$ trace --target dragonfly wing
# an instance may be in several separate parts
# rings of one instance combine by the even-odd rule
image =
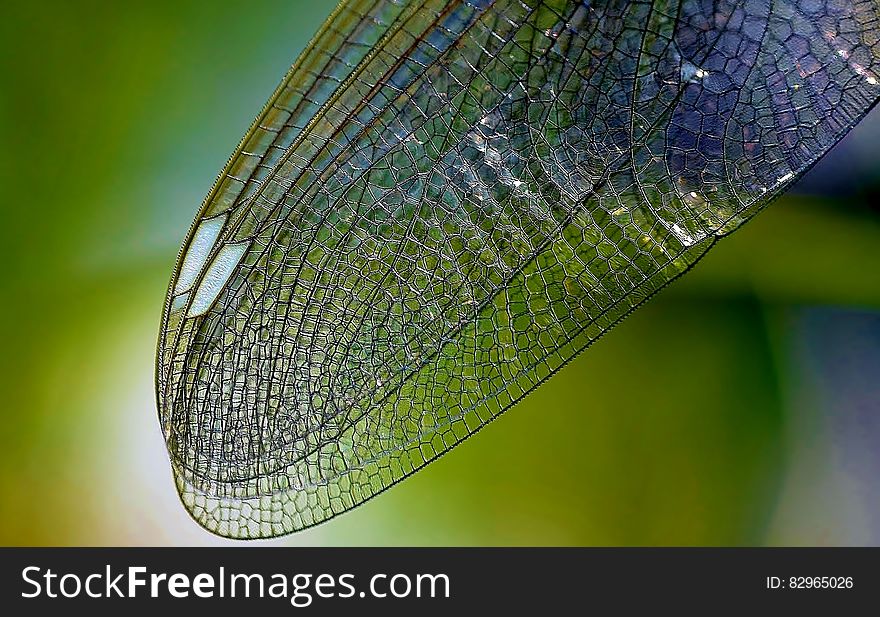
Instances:
[[[293,68],[218,180],[186,240],[168,295],[156,361],[159,413],[182,501],[198,522],[215,533],[236,538],[273,537],[314,525],[361,503],[434,459],[507,409],[662,287],[689,269],[722,236],[730,233],[792,183],[874,105],[880,92],[880,9],[866,1],[699,2],[432,1],[343,3]]]

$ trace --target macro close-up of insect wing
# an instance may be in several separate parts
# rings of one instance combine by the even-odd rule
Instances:
[[[787,189],[872,108],[880,95],[880,6],[857,0],[586,2],[542,1],[345,1],[335,10],[285,77],[215,182],[183,245],[166,299],[157,353],[156,382],[159,416],[180,498],[197,523],[217,534],[233,538],[269,538],[304,529],[351,509],[437,458],[509,408],[667,284],[689,270],[712,247]]]

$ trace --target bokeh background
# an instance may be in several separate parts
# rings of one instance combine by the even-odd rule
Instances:
[[[871,207],[880,181],[880,118],[873,113],[789,194],[715,250],[690,274],[652,301],[513,410],[442,459],[379,498],[325,525],[279,541],[290,544],[501,544],[620,545],[879,544],[880,536],[880,211]],[[177,501],[154,407],[153,358],[163,298],[179,245],[214,177],[290,63],[333,7],[330,1],[209,2],[174,1],[9,3],[0,22],[0,183],[0,251],[4,255],[0,283],[0,544],[222,544],[195,525]]]

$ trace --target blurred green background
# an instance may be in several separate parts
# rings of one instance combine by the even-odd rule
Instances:
[[[880,490],[877,485],[880,392],[875,382],[880,370],[880,216],[868,205],[876,195],[878,123],[873,115],[800,186],[718,247],[690,274],[666,291],[509,413],[450,454],[384,495],[330,523],[279,541],[292,544],[710,544],[877,544],[880,539]],[[163,297],[179,245],[206,191],[277,81],[334,5],[315,1],[207,2],[203,1],[10,3],[0,24],[2,219],[2,396],[0,406],[0,544],[222,544],[195,525],[177,501],[154,408],[153,359]]]

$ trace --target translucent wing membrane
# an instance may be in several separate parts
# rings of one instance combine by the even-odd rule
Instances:
[[[874,105],[880,92],[880,9],[875,3],[852,0],[585,2],[499,0],[350,2],[338,8],[282,83],[216,183],[184,244],[166,304],[157,360],[159,415],[181,499],[197,521],[212,532],[235,538],[271,537],[302,529],[354,507],[431,461],[507,409],[664,285],[691,267],[721,236],[730,233],[794,181]]]

